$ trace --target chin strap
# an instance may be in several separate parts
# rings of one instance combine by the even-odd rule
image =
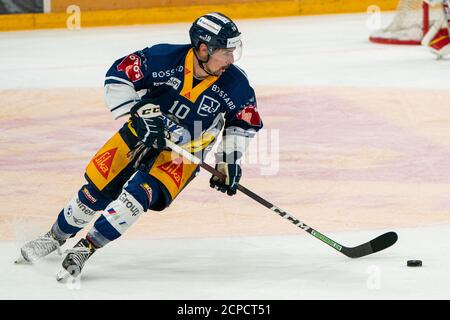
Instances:
[[[208,59],[207,57],[206,61],[201,60],[198,56],[196,51],[194,47],[194,50],[193,51],[195,56],[199,63],[200,68],[205,71],[208,75],[212,76],[216,76],[215,75],[210,73],[210,72],[205,69],[204,64],[206,64],[209,60],[210,55],[208,53]]]

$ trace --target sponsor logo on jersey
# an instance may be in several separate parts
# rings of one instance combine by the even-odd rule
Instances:
[[[157,167],[159,169],[165,173],[171,178],[178,188],[180,188],[182,176],[183,176],[183,163],[182,158],[178,158],[172,161],[169,161]]]
[[[167,82],[167,84],[171,86],[176,90],[178,89],[181,83],[181,80],[178,79],[174,77],[171,77]]]
[[[216,100],[208,96],[204,95],[200,104],[200,106],[197,112],[200,116],[207,116],[216,112],[220,106],[220,103]]]
[[[183,72],[184,67],[182,66],[178,66],[178,67],[171,69],[152,72],[152,77],[155,78],[159,78],[170,77],[174,75],[176,71],[177,72]]]
[[[130,200],[128,198],[126,193],[122,193],[119,197],[118,199],[124,204],[127,209],[129,209],[132,214],[132,216],[137,216],[140,212],[139,208]]]
[[[95,166],[101,175],[106,179],[107,179],[111,168],[111,166],[117,150],[117,148],[116,148],[109,150],[97,156],[93,159],[93,162]]]
[[[213,85],[211,88],[212,91],[218,94],[218,96],[222,98],[224,102],[230,110],[232,110],[236,108],[236,106],[232,100],[230,98],[227,93],[220,89],[220,87],[216,85]]]
[[[249,106],[245,106],[242,110],[237,113],[236,118],[236,119],[245,121],[246,122],[250,125],[255,126],[261,126],[261,121],[260,116],[257,110],[256,105],[247,105]]]
[[[119,71],[123,71],[127,76],[130,81],[135,82],[140,80],[144,77],[142,72],[141,69],[141,59],[138,55],[134,54],[130,54],[121,61],[117,67],[118,72]]]
[[[108,209],[107,211],[110,215],[114,215],[118,213],[112,208]]]
[[[146,183],[142,183],[141,185],[140,183],[140,187],[143,189],[147,196],[148,200],[149,207],[151,205],[152,199],[152,190],[150,186]]]
[[[87,200],[94,204],[95,203],[97,202],[97,198],[96,200],[90,193],[86,187],[85,186],[82,190],[83,193]]]

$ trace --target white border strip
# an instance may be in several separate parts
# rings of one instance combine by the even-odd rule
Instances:
[[[43,12],[46,13],[51,13],[51,0],[43,0]]]
[[[113,76],[109,76],[105,78],[105,82],[107,80],[114,80],[128,85],[132,87],[133,88],[134,88],[134,84],[133,83],[121,78]]]

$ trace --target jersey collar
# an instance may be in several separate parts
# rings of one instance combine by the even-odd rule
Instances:
[[[197,99],[197,98],[219,78],[218,76],[209,76],[203,80],[194,87],[193,86],[194,74],[193,69],[194,71],[194,53],[192,47],[188,52],[186,56],[184,68],[184,76],[183,87],[180,93],[180,95],[191,101],[193,104]]]

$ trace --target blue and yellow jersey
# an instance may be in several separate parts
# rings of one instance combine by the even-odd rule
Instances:
[[[118,95],[121,99],[109,98],[109,107],[116,118],[127,114],[138,98],[156,98],[161,107],[161,111],[169,120],[169,131],[184,133],[188,132],[191,138],[197,138],[200,131],[204,131],[212,125],[219,114],[223,115],[225,122],[225,128],[236,127],[245,130],[258,131],[263,125],[257,107],[255,93],[243,71],[232,64],[220,77],[210,76],[201,81],[194,78],[194,52],[190,45],[159,44],[133,53],[114,62],[106,75],[105,86],[121,86],[126,85],[131,92],[127,95],[124,90]],[[133,94],[132,90],[141,93],[139,97]],[[117,91],[111,89],[112,96]]]
[[[218,134],[223,130],[223,139],[219,145],[215,160],[222,161],[217,155],[244,154],[249,141],[263,125],[257,107],[255,93],[243,71],[232,65],[218,77],[210,76],[202,80],[194,79],[194,52],[190,45],[181,45],[159,44],[130,54],[115,61],[107,72],[105,82],[105,101],[115,119],[129,114],[132,107],[141,99],[151,98],[159,104],[162,113],[165,117],[171,140],[202,156],[210,149]],[[131,160],[127,156],[129,152],[138,141],[130,120],[121,130],[112,137],[97,153],[88,165],[85,177],[100,191],[105,190],[113,197],[123,184],[134,172]],[[168,150],[164,150],[152,158],[148,173],[160,182],[165,198],[164,203],[159,203],[154,209],[161,210],[174,199],[196,174],[197,165],[189,163],[180,157],[174,159]]]

